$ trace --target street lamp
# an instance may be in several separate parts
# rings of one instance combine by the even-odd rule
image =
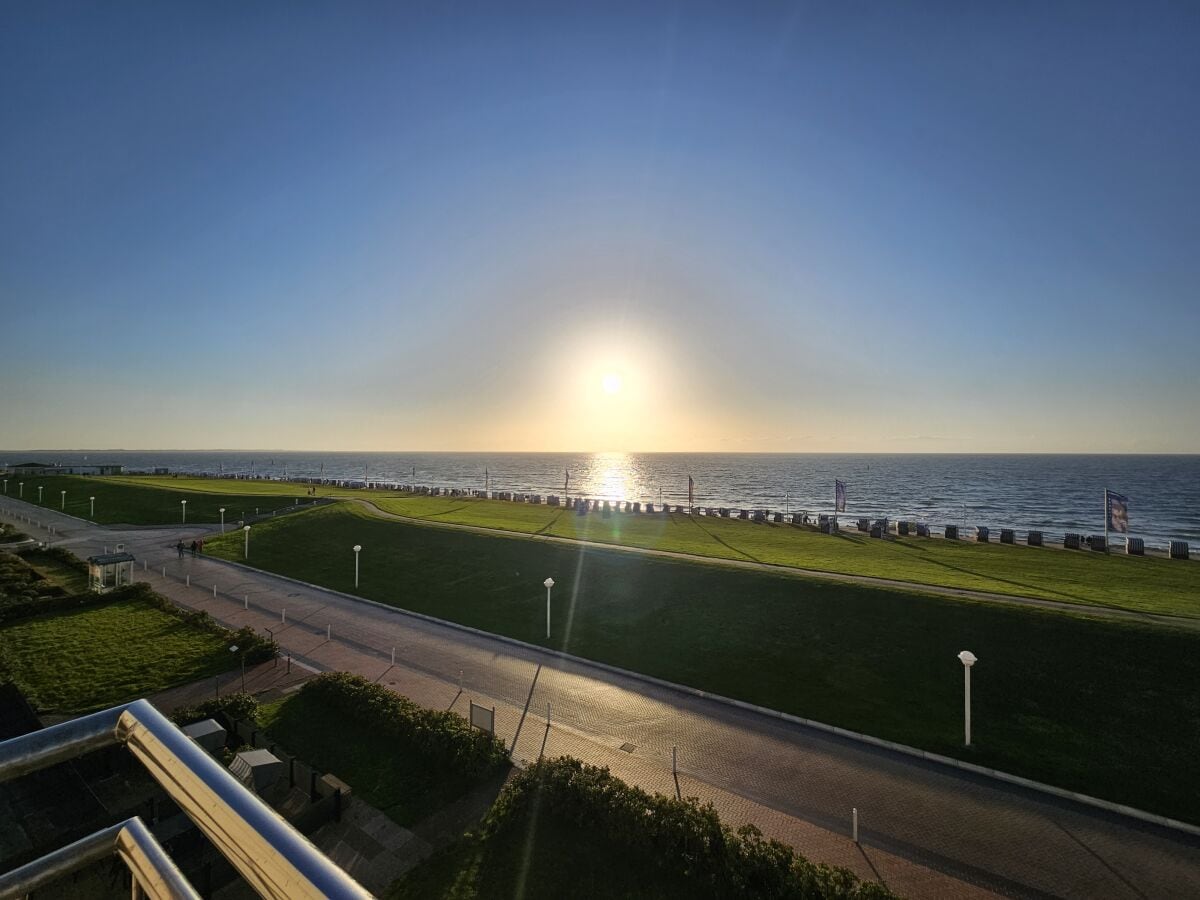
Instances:
[[[241,674],[242,692],[246,693],[245,670],[245,653],[243,652],[241,659]],[[230,653],[236,653],[239,649],[238,645],[234,644],[229,647]]]
[[[94,495],[89,497],[90,505],[90,518],[94,519],[94,505],[95,499]]]
[[[23,498],[23,482],[19,482],[19,498]]]
[[[355,588],[357,589],[359,585],[359,554],[362,548],[361,545],[354,545],[353,549],[355,556]]]
[[[221,533],[224,533],[225,529],[224,522],[224,518],[225,508],[220,508],[219,511],[220,515],[220,519]]]
[[[60,505],[60,509],[65,511],[65,495],[67,491],[63,490],[59,492],[61,496]]]
[[[42,504],[43,486],[39,485],[38,488],[38,504]]]
[[[181,501],[181,508],[182,524],[186,524],[186,509],[187,499]]]
[[[543,583],[547,591],[546,612],[546,636],[549,640],[551,631],[551,590],[556,582],[549,576]]]
[[[977,658],[972,652],[963,650],[957,656],[964,666],[964,718],[965,746],[971,746],[971,708],[970,675],[971,667],[977,662]]]
[[[245,534],[244,557],[248,559],[249,537],[251,526],[246,524],[243,529]]]

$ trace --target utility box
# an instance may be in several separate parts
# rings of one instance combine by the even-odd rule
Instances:
[[[182,727],[183,733],[192,739],[210,754],[214,754],[225,745],[227,732],[215,719],[209,719]]]
[[[239,752],[229,766],[232,774],[245,786],[259,793],[278,781],[283,772],[283,762],[264,748]]]

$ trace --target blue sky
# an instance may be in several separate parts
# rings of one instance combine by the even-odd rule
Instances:
[[[0,35],[0,350],[2,445],[17,447],[871,451],[1199,451],[1200,277],[1200,7],[1187,4],[637,4],[22,4],[8,8]]]

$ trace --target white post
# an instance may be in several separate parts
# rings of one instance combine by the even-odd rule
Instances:
[[[327,640],[328,642],[331,638],[331,624],[327,624]]]
[[[165,580],[166,574],[165,565],[162,568],[162,576]]]
[[[286,624],[286,607],[281,610],[281,624]]]
[[[964,667],[964,736],[965,746],[971,746],[971,712],[970,675],[971,667],[977,662],[977,658],[972,652],[964,650],[957,655]]]
[[[244,609],[248,611],[248,595],[244,595]]]
[[[65,498],[66,490],[60,491],[61,496],[61,500],[60,509],[65,511]]]
[[[391,650],[391,665],[395,666],[395,658],[396,648],[393,646]]]
[[[355,556],[355,571],[354,585],[357,590],[359,584],[359,554],[362,548],[361,545],[354,545],[353,549]]]
[[[1109,538],[1109,501],[1108,497],[1109,491],[1105,487],[1104,494],[1103,513],[1104,517],[1105,539],[1105,552],[1108,552]]]
[[[190,587],[190,574],[189,574],[185,576],[186,580],[186,586]]]
[[[94,510],[95,496],[89,497],[90,505],[90,513],[89,517],[94,519]]]
[[[213,593],[213,598],[217,600],[217,586],[214,584],[212,589]]]
[[[550,711],[550,703],[551,702],[547,701],[546,708],[546,726],[548,730],[551,724]]]
[[[186,506],[187,500],[181,500],[181,520],[182,524],[186,524]]]
[[[551,634],[551,590],[554,585],[553,579],[548,577],[543,583],[547,590],[546,609],[546,637],[549,641]]]
[[[855,843],[859,843],[858,816],[857,807],[852,808],[852,838]]]
[[[244,530],[245,539],[244,546],[244,558],[248,559],[249,536],[251,527],[252,526],[246,525],[243,530]]]
[[[220,518],[220,527],[222,535],[225,531],[225,527],[224,518],[225,508],[219,508]]]
[[[677,746],[672,746],[672,771],[673,775],[677,775]]]

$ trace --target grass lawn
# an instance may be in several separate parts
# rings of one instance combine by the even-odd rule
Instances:
[[[109,603],[104,602],[20,620],[0,628],[0,676],[12,679],[35,707],[44,712],[84,713],[142,697],[174,685],[217,674],[230,668],[229,652],[221,638],[137,600],[120,600]]]
[[[924,538],[873,540],[855,531],[830,537],[808,528],[696,516],[614,514],[606,519],[595,513],[583,517],[563,508],[464,498],[418,497],[382,498],[368,497],[382,511],[423,519],[700,555],[895,579],[904,581],[1200,618],[1200,565],[1154,557],[1136,557]]]
[[[68,593],[73,594],[84,593],[88,588],[88,576],[85,570],[69,565],[51,553],[39,550],[27,550],[22,553],[20,558],[35,571],[42,575],[47,582],[62,588]]]
[[[360,595],[807,717],[954,756],[1192,821],[1200,821],[1200,769],[1193,761],[1200,735],[1200,634],[832,582],[773,572],[757,572],[516,538],[429,528],[381,520],[355,507],[336,505],[255,526],[250,561],[259,567],[353,593],[353,544],[362,543]],[[981,657],[973,678],[975,748],[969,753],[961,745],[962,671],[955,654],[968,648]],[[545,592],[540,584],[548,574],[556,578],[552,639],[544,639]],[[211,555],[241,558],[242,541],[233,535],[205,543]]]
[[[462,773],[451,770],[437,760],[396,751],[376,730],[366,727],[332,707],[300,692],[261,707],[257,722],[279,743],[300,759],[345,781],[366,802],[382,811],[402,826],[411,826],[464,794],[478,783]]]
[[[246,515],[254,515],[256,507],[262,514],[292,505],[294,498],[304,499],[304,487],[288,484],[286,493],[277,492],[257,493],[257,483],[229,482],[238,486],[238,492],[218,492],[210,489],[214,485],[224,485],[217,481],[181,480],[173,486],[168,478],[155,486],[135,478],[88,477],[60,475],[25,479],[24,500],[38,506],[38,485],[43,487],[42,506],[102,524],[128,524],[133,525],[180,524],[182,519],[182,500],[187,500],[187,523],[219,523],[219,509],[224,506],[226,523],[235,522]],[[89,497],[95,496],[95,514],[93,518]],[[65,509],[61,507],[64,489],[66,493]]]

